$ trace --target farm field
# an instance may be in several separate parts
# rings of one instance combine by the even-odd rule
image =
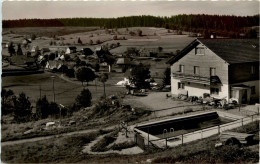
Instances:
[[[96,27],[90,27],[86,28],[80,27],[48,27],[44,28],[32,27],[29,28],[21,28],[3,29],[2,42],[5,43],[12,41],[15,43],[21,43],[24,37],[29,38],[32,33],[36,34],[37,38],[32,41],[31,45],[38,45],[40,49],[44,47],[49,47],[50,41],[54,41],[58,44],[64,43],[64,44],[77,46],[78,50],[84,47],[90,47],[93,51],[97,47],[107,44],[115,43],[119,42],[121,46],[112,50],[111,49],[111,53],[119,54],[125,52],[128,47],[135,47],[145,49],[157,49],[162,46],[165,52],[175,52],[176,50],[180,50],[186,46],[190,41],[194,40],[194,38],[188,36],[187,34],[183,35],[176,35],[172,30],[169,34],[166,29],[162,28],[137,27],[129,28],[127,32],[125,28],[119,29],[113,33],[107,33],[104,29],[100,29]],[[143,36],[133,36],[129,35],[129,31],[133,31],[136,32],[140,28],[143,32]],[[114,34],[119,38],[125,37],[127,40],[113,40]],[[7,48],[3,48],[2,55],[8,56]],[[77,44],[78,38],[80,38],[83,44],[81,45]],[[99,40],[104,43],[97,45],[95,44],[97,40]],[[89,40],[93,41],[94,45],[89,45]],[[28,49],[23,49],[23,52],[30,50]],[[53,38],[53,35],[55,35],[56,39]]]

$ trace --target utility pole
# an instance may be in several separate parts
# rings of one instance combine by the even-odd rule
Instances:
[[[40,86],[40,100],[41,98],[41,84]]]
[[[52,86],[53,94],[53,102],[55,102],[55,95],[54,86],[54,82],[55,76],[51,76],[52,80],[53,88]]]

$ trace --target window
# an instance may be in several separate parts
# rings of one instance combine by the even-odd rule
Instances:
[[[194,66],[194,73],[195,75],[199,75],[199,66]]]
[[[219,88],[210,88],[210,94],[215,95],[219,95]]]
[[[178,89],[184,89],[184,83],[179,82],[178,85]]]
[[[255,74],[256,72],[256,67],[255,66],[251,66],[251,74]]]
[[[210,76],[216,76],[216,68],[210,68]]]
[[[195,55],[205,55],[205,48],[201,47],[197,47],[195,50]]]
[[[179,65],[179,72],[184,73],[184,65]]]
[[[256,94],[255,87],[256,86],[252,86],[251,89],[251,94]]]

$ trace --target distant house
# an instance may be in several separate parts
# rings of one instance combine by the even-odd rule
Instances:
[[[22,40],[22,44],[25,45],[29,44],[30,42],[31,44],[31,40],[25,38],[25,39]]]
[[[150,51],[144,48],[142,49],[140,49],[139,52],[139,56],[142,57],[150,57]]]
[[[68,47],[66,50],[65,54],[71,54],[76,52],[77,48],[75,47]]]
[[[33,45],[31,51],[33,53],[37,52],[39,49],[40,48],[36,45]]]
[[[234,99],[239,103],[246,103],[258,101],[259,97],[259,40],[255,39],[196,39],[188,45],[176,56],[170,59],[167,63],[171,64],[171,93],[176,96],[180,93],[186,93],[190,96],[203,96],[204,93],[210,94],[213,98],[224,98],[227,100]]]
[[[47,61],[45,68],[46,69],[51,70],[55,69],[59,69],[62,65],[63,63],[59,61],[54,61],[56,60],[52,61]]]
[[[128,58],[118,58],[114,68],[112,69],[115,70],[117,72],[124,72],[133,65],[132,64],[132,63],[130,59]]]
[[[10,43],[8,42],[6,43],[5,44],[5,48],[8,48]]]
[[[73,69],[75,65],[75,62],[69,61],[68,62],[64,62],[64,66],[65,64],[68,68],[69,69]]]
[[[111,68],[109,64],[105,62],[101,63],[100,62],[100,67],[99,72],[110,72]]]

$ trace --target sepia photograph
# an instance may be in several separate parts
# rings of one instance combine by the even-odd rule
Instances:
[[[237,1],[233,0],[225,1],[159,1],[123,1],[110,0],[100,1],[25,1],[15,0],[1,2],[2,13],[1,82],[1,163],[184,163],[259,163],[259,114],[260,110],[259,95],[259,15],[259,0]]]

